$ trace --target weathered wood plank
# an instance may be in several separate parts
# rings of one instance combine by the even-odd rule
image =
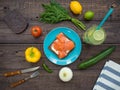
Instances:
[[[49,67],[54,70],[56,69],[60,69],[61,67],[62,66],[58,66],[53,64],[48,60],[43,51],[43,45],[41,44],[6,44],[8,45],[5,44],[1,45],[0,46],[0,60],[1,64],[0,67],[1,71],[12,70],[27,68],[40,65],[40,67],[43,61],[44,60]],[[92,56],[94,56],[101,51],[107,48],[112,45],[106,44],[104,44],[100,46],[89,46],[84,44],[82,50],[81,54],[77,60],[73,63],[74,64],[67,65],[73,69],[77,69],[77,67],[78,63],[79,63],[91,57]],[[38,48],[39,48],[42,53],[42,57],[40,61],[38,63],[34,64],[29,63],[25,61],[24,52],[27,47],[29,47],[30,46],[34,46]],[[118,44],[114,45],[116,46],[116,50],[109,56],[96,65],[92,67],[88,68],[88,70],[100,70],[103,66],[106,61],[110,59],[111,59],[116,62],[119,63],[120,63],[120,55],[119,57],[120,45]]]
[[[49,32],[51,30],[56,27],[68,27],[73,29],[78,33],[81,38],[84,32],[85,31],[79,30],[71,23],[72,22],[66,21],[55,24],[47,24],[40,22],[38,22],[39,14],[44,11],[41,5],[43,3],[49,3],[50,0],[0,0],[0,90],[14,90],[9,87],[10,83],[24,78],[30,75],[32,73],[27,73],[8,78],[4,77],[3,78],[3,73],[9,71],[20,70],[26,68],[37,66],[42,64],[42,63],[44,59],[46,63],[53,71],[52,75],[43,70],[43,68],[40,68],[40,76],[33,79],[13,89],[15,90],[80,90],[92,90],[93,87],[96,81],[98,76],[106,61],[110,59],[120,64],[120,58],[119,54],[120,48],[120,41],[119,36],[120,32],[119,27],[120,29],[120,6],[116,7],[113,13],[109,18],[107,22],[103,26],[107,33],[107,38],[103,45],[97,46],[92,46],[88,45],[83,42],[83,47],[82,52],[78,59],[73,63],[67,66],[72,69],[74,74],[74,78],[68,83],[64,83],[59,80],[58,73],[62,66],[60,66],[53,64],[48,60],[43,51],[43,42],[45,37]],[[105,15],[111,5],[111,3],[115,1],[115,0],[104,0],[79,0],[83,6],[83,12],[82,14],[77,16],[72,14],[69,8],[69,6],[70,0],[56,0],[64,7],[68,10],[70,15],[75,18],[77,18],[83,21],[86,25],[88,27],[92,26],[93,24],[97,24],[97,26]],[[14,34],[3,21],[5,14],[3,10],[4,7],[9,7],[11,10],[16,9],[29,21],[29,26],[27,30],[21,34]],[[77,67],[78,64],[92,56],[96,55],[99,52],[112,45],[116,45],[116,50],[109,56],[108,57],[97,64],[85,70],[78,70]],[[29,63],[25,61],[24,53],[25,49],[30,46],[34,46],[40,49],[42,53],[42,57],[40,61],[38,63],[34,64]],[[30,28],[34,25],[40,25],[43,30],[42,36],[36,39],[32,37],[30,30]],[[92,10],[95,12],[95,16],[93,20],[91,21],[85,21],[83,17],[83,14],[88,10]]]
[[[93,70],[90,71],[90,70],[83,71],[73,70],[74,77],[73,78],[69,83],[65,83],[60,80],[58,75],[59,71],[60,70],[53,70],[55,71],[51,74],[48,73],[42,70],[40,70],[40,74],[39,76],[35,78],[30,80],[23,84],[14,88],[14,90],[19,90],[23,89],[23,90],[25,89],[26,90],[30,89],[28,90],[49,90],[47,89],[52,90],[75,90],[79,89],[86,90],[92,90],[93,87],[99,74],[98,69],[97,71]],[[1,76],[0,75],[0,80],[2,84],[0,84],[1,90],[11,90],[13,89],[8,86],[11,84],[11,83],[24,78],[30,75],[30,73],[26,74],[24,74],[12,77],[8,77],[8,78]],[[86,88],[86,83],[87,84],[90,84],[88,85],[87,86]]]
[[[70,22],[67,21],[56,24],[48,24],[40,23],[35,21],[31,21],[29,24],[29,26],[27,30],[21,34],[16,34],[11,31],[6,25],[4,22],[0,22],[0,43],[36,43],[40,44],[38,43],[43,43],[45,37],[49,32],[50,31],[54,28],[59,27],[67,27],[71,28],[78,33],[81,38],[82,38],[82,36],[84,32],[85,31],[80,30]],[[102,27],[106,30],[107,36],[106,41],[103,43],[120,43],[120,39],[117,38],[119,38],[120,30],[119,31],[120,26],[120,22],[118,21],[119,22],[113,21],[109,21],[111,22],[106,22],[104,26]],[[37,25],[41,26],[41,27],[43,31],[42,35],[38,38],[36,39],[31,35],[31,31],[30,30],[32,26],[35,26],[33,25]],[[88,28],[94,24],[97,24],[95,25],[99,24],[99,22],[93,21],[89,22],[86,22],[86,24],[87,28]]]
[[[22,1],[16,0],[1,0],[0,3],[0,7],[1,11],[0,14],[1,14],[0,18],[1,20],[4,16],[5,15],[2,9],[3,7],[7,7],[9,6],[11,10],[16,9],[18,9],[23,15],[24,16],[29,19],[36,20],[38,19],[40,13],[43,12],[43,9],[41,5],[43,3],[49,3],[50,0],[42,0],[44,1],[36,0],[20,0]],[[76,17],[82,19],[80,20],[85,20],[83,19],[83,15],[85,12],[85,11],[89,10],[93,10],[95,12],[95,16],[94,20],[102,20],[102,19],[105,15],[112,3],[116,1],[114,0],[109,0],[109,2],[106,0],[99,1],[97,0],[80,0],[80,1],[83,6],[83,13],[82,15],[76,16],[72,14],[69,8],[69,6],[70,0],[55,0],[58,2],[69,11],[69,12],[72,17]],[[120,6],[116,7],[113,13],[109,19],[110,20],[118,20],[119,22],[120,18],[120,13],[119,15],[120,11]]]

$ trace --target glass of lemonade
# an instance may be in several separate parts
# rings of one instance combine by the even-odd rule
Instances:
[[[92,45],[99,45],[103,43],[105,41],[106,37],[106,33],[104,29],[102,28],[101,27],[98,31],[97,29],[96,31],[97,25],[94,25],[88,29],[84,34],[83,36],[83,40],[84,42],[89,44]]]

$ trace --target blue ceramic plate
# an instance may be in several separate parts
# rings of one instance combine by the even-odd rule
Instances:
[[[66,65],[73,63],[79,56],[81,52],[82,46],[81,40],[77,33],[73,30],[69,28],[65,27],[59,27],[57,28],[56,28],[50,31],[47,35],[44,40],[44,46],[43,44],[44,50],[44,52],[47,57],[49,60],[50,61],[55,64],[59,65],[63,65],[61,66]],[[56,38],[56,36],[60,33],[62,32],[63,33],[70,39],[75,43],[75,47],[74,48],[65,58],[61,59],[59,59],[55,53],[49,49],[49,47],[53,42]]]

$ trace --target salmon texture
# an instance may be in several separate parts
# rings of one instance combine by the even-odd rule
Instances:
[[[51,45],[50,47],[53,52],[56,53],[59,58],[63,58],[67,56],[68,54],[75,46],[74,42],[66,37],[63,33],[61,33],[57,35],[55,40]]]

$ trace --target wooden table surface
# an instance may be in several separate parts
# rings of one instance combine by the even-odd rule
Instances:
[[[67,66],[70,67],[73,71],[74,75],[73,79],[69,82],[68,83],[64,83],[59,79],[58,74],[59,70],[63,67],[54,64],[49,61],[48,60],[43,51],[43,42],[46,35],[54,28],[62,26],[71,28],[72,29],[79,34],[81,38],[84,32],[84,31],[80,30],[70,22],[68,21],[61,22],[56,24],[47,24],[40,22],[38,22],[38,18],[40,13],[44,11],[41,5],[43,3],[49,3],[50,0],[0,0],[0,90],[92,90],[93,87],[98,77],[100,72],[104,65],[106,61],[110,59],[120,64],[120,11],[120,6],[116,7],[113,13],[106,22],[103,27],[106,31],[107,35],[106,41],[102,45],[96,46],[91,46],[82,42],[82,52],[78,59],[73,63]],[[69,11],[69,13],[72,17],[80,19],[87,27],[89,27],[94,24],[99,24],[99,23],[105,15],[108,10],[110,6],[115,0],[79,0],[83,6],[83,10],[82,14],[77,16],[72,14],[69,8],[69,6],[70,0],[56,0],[64,7]],[[9,7],[11,10],[16,9],[29,21],[29,26],[26,31],[20,34],[16,34],[11,31],[3,20],[5,14],[3,10],[4,7]],[[45,71],[41,68],[40,70],[40,74],[39,76],[35,78],[30,80],[23,84],[14,88],[15,89],[8,87],[11,83],[24,78],[30,75],[32,73],[26,73],[24,74],[11,77],[3,77],[3,73],[9,71],[20,70],[26,68],[28,68],[40,65],[40,67],[44,59],[46,63],[53,71],[54,72],[50,74]],[[116,50],[109,56],[108,57],[97,64],[85,70],[78,70],[77,67],[78,63],[79,63],[90,57],[112,45],[116,45]],[[38,63],[34,64],[29,63],[25,61],[24,53],[25,49],[30,46],[34,46],[40,49],[42,53],[42,57],[40,61]],[[43,31],[42,36],[36,39],[32,36],[30,32],[30,28],[35,25],[40,25]],[[95,16],[93,20],[91,21],[86,21],[83,19],[83,15],[87,10],[91,10],[95,12]]]

